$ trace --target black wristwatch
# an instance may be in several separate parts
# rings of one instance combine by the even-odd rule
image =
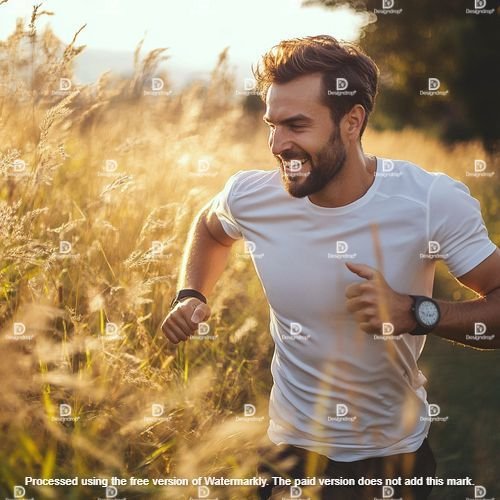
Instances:
[[[198,299],[206,304],[207,300],[205,296],[200,292],[196,290],[192,289],[181,289],[173,299],[170,305],[170,309],[173,309],[177,304],[177,303],[186,298],[193,297]]]
[[[424,296],[419,296],[409,295],[413,299],[413,303],[411,310],[417,323],[416,328],[409,333],[412,335],[424,335],[429,333],[437,327],[440,319],[440,313],[439,304],[431,298]]]

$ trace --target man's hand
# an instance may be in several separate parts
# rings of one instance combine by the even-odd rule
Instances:
[[[387,330],[393,328],[392,335],[397,335],[411,331],[415,328],[416,322],[411,312],[413,302],[410,296],[396,292],[388,285],[381,273],[367,265],[363,264],[346,263],[347,268],[352,272],[365,279],[367,281],[350,284],[344,292],[347,298],[346,307],[355,317],[361,329],[369,334],[388,334]],[[383,323],[388,324],[382,332]]]
[[[210,307],[208,305],[196,298],[191,297],[181,301],[168,313],[161,326],[162,331],[172,343],[177,344],[181,341],[187,340],[198,328],[199,323],[207,320],[211,313]]]

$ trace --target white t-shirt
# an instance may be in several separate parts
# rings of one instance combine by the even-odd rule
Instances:
[[[236,239],[244,238],[270,306],[270,330],[275,346],[271,367],[274,382],[270,396],[268,437],[277,444],[286,443],[321,453],[335,460],[348,462],[367,458],[416,451],[427,435],[430,425],[424,376],[416,364],[425,343],[425,336],[402,335],[397,338],[375,337],[360,330],[353,316],[345,307],[345,289],[349,284],[363,280],[345,268],[346,260],[378,268],[370,224],[377,224],[383,259],[383,273],[389,285],[400,293],[432,296],[436,258],[443,258],[451,273],[458,277],[470,271],[496,250],[481,217],[480,205],[465,185],[441,173],[430,173],[409,162],[378,158],[375,181],[363,196],[350,204],[336,208],[321,207],[304,198],[293,198],[282,185],[279,169],[239,171],[229,178],[223,190],[213,198],[213,207],[227,234]]]

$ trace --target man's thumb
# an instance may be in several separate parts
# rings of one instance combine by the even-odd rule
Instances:
[[[198,323],[208,318],[210,314],[210,309],[208,305],[204,303],[201,303],[195,308],[191,317],[191,321],[195,323]]]
[[[373,268],[365,264],[361,264],[346,262],[345,264],[348,269],[352,272],[365,279],[370,280],[374,279],[377,271]]]

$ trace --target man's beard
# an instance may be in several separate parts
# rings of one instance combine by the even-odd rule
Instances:
[[[294,197],[301,198],[317,192],[324,188],[340,171],[344,165],[346,160],[346,152],[337,126],[326,144],[317,155],[316,161],[313,163],[312,158],[307,156],[310,166],[310,173],[305,177],[300,171],[295,174],[287,175],[285,169],[280,159],[280,166],[282,181],[288,193]],[[281,155],[283,160],[289,160],[303,158],[303,153],[287,151],[286,154]]]

